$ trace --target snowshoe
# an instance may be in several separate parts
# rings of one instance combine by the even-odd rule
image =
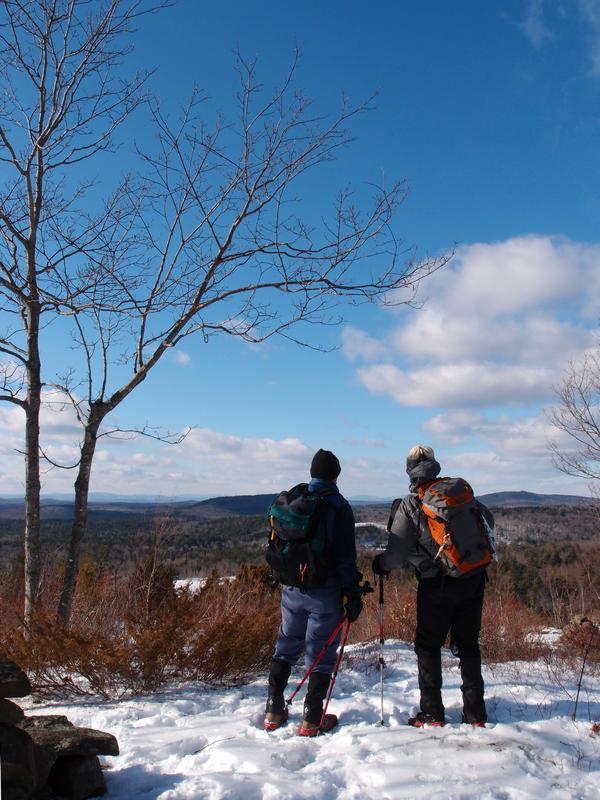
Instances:
[[[338,719],[336,715],[332,714],[326,714],[321,726],[304,720],[298,730],[298,735],[306,737],[314,737],[322,733],[330,732],[338,723]]]
[[[466,715],[463,712],[462,717],[462,724],[470,724],[473,726],[471,727],[486,728],[486,719],[468,719]]]
[[[288,719],[288,710],[286,707],[282,714],[278,714],[270,712],[267,713],[263,722],[263,729],[269,732],[275,731],[287,723]]]
[[[420,711],[417,715],[408,719],[408,725],[414,727],[420,728],[426,725],[430,727],[442,727],[446,724],[444,720],[437,719],[431,715],[421,712]]]

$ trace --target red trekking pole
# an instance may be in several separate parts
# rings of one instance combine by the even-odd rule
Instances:
[[[342,619],[335,628],[327,641],[324,645],[314,661],[305,673],[301,680],[294,691],[286,701],[286,708],[291,704],[294,698],[317,665],[327,650],[331,645],[346,622],[347,626],[344,638],[344,643],[347,636],[347,632],[350,624],[345,613]],[[336,668],[336,672],[339,665],[339,656]]]
[[[350,620],[345,616],[341,623],[345,623],[345,628],[342,636],[340,648],[337,658],[335,668],[333,673],[331,679],[319,726],[322,730],[325,721],[326,713],[337,675],[342,658],[350,626]]]

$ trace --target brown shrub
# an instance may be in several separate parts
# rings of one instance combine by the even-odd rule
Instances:
[[[488,590],[485,598],[480,641],[484,661],[491,663],[515,660],[535,660],[547,651],[547,646],[541,642],[536,634],[544,625],[544,619],[527,609],[523,602],[510,593],[506,594],[495,590]],[[384,634],[386,639],[397,639],[409,643],[414,641],[416,622],[416,585],[414,581],[398,581],[392,576],[384,585]],[[379,616],[378,593],[377,587],[375,592],[367,597],[363,614],[351,628],[351,642],[372,641],[379,638]]]
[[[271,659],[280,619],[279,608],[279,594],[270,584],[269,570],[265,567],[242,565],[233,580],[220,579],[213,575],[207,580],[199,596],[200,602],[196,610],[198,615],[185,660],[184,671],[189,678],[214,683],[236,683],[267,667]]]
[[[562,657],[568,659],[574,658],[579,659],[585,658],[588,663],[600,663],[600,627],[585,616],[580,615],[564,628],[557,642],[557,653]]]
[[[545,620],[528,609],[525,604],[511,593],[503,594],[497,590],[488,590],[485,598],[480,639],[483,660],[488,663],[495,663],[520,660],[530,661],[535,660],[548,652],[549,646],[540,641],[539,632],[544,626]]]
[[[392,577],[384,582],[384,635],[386,639],[398,639],[408,642],[413,641],[416,618],[416,593],[414,584],[400,583]],[[349,640],[354,643],[378,640],[380,627],[379,618],[379,590],[377,585],[374,592],[363,598],[364,609],[357,622],[351,626]]]
[[[17,662],[27,671],[37,693],[54,695],[92,694],[110,698],[125,694],[153,691],[171,680],[201,680],[224,683],[237,683],[269,664],[279,620],[278,595],[267,583],[263,574],[254,570],[243,570],[232,580],[210,577],[200,593],[185,589],[174,591],[171,572],[160,565],[152,555],[136,564],[130,573],[121,575],[101,570],[79,584],[70,627],[65,628],[57,624],[55,615],[60,577],[45,583],[38,609],[29,631],[25,632],[12,598],[0,597],[0,612],[4,623],[0,632],[0,656]]]
[[[158,545],[143,552],[129,570],[119,573],[89,559],[83,562],[70,626],[65,629],[56,624],[55,615],[60,588],[61,566],[45,564],[42,595],[35,619],[26,636],[18,610],[22,605],[22,586],[12,577],[4,582],[0,574],[0,656],[17,662],[30,674],[35,690],[47,694],[92,694],[107,697],[152,691],[174,680],[229,684],[241,683],[269,665],[280,619],[278,591],[271,586],[267,566],[242,566],[233,578],[223,578],[214,573],[206,579],[201,589],[195,592],[188,587],[175,590],[172,571],[163,564]],[[481,639],[483,659],[488,663],[536,659],[548,650],[536,634],[546,621],[527,610],[523,602],[497,585],[486,592]],[[399,574],[385,581],[384,638],[413,642],[416,617],[415,581]],[[377,642],[379,638],[378,588],[365,598],[365,610],[350,630],[350,642]],[[589,639],[568,638],[565,632],[560,645],[564,653],[581,654]],[[595,641],[588,649],[588,660],[598,659]]]

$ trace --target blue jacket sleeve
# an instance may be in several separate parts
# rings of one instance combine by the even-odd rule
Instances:
[[[342,589],[349,592],[358,591],[359,585],[359,575],[357,567],[357,561],[355,531],[355,519],[349,503],[342,497],[338,495],[331,498],[331,509],[334,513],[330,540],[334,573]]]

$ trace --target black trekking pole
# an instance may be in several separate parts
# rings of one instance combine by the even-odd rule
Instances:
[[[383,701],[384,693],[383,689],[384,685],[384,615],[384,575],[379,575],[379,612],[380,634],[380,651],[379,656],[380,678],[381,706],[379,725],[384,726],[383,706]]]

